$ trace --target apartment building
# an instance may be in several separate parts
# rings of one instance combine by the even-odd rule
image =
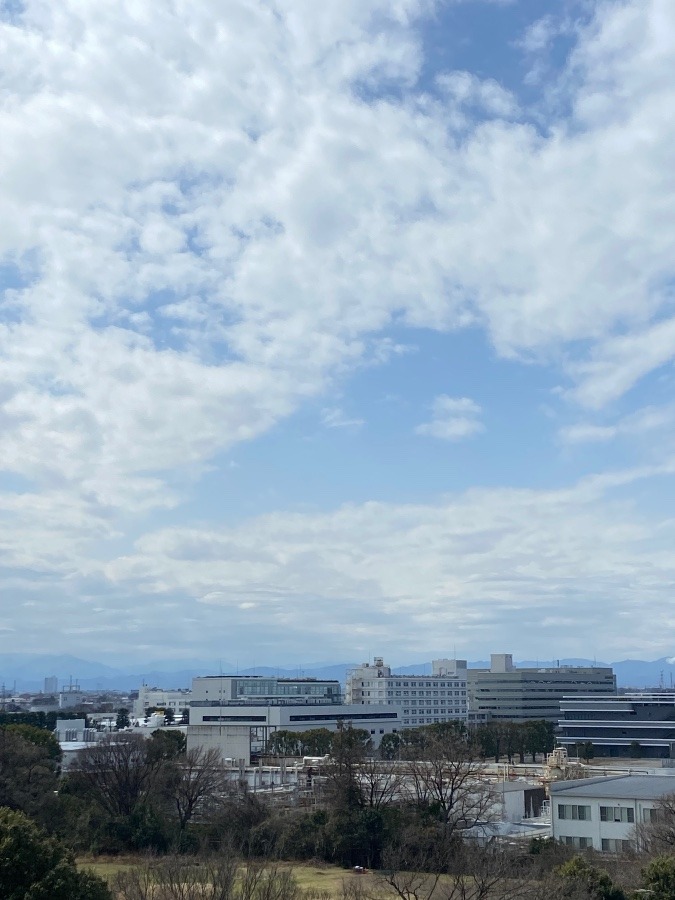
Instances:
[[[394,675],[381,657],[376,657],[373,664],[365,663],[351,670],[347,678],[345,699],[348,704],[375,705],[397,710],[403,727],[411,727],[455,720],[468,721],[467,699],[467,665],[465,660],[441,659],[432,662],[432,675]]]

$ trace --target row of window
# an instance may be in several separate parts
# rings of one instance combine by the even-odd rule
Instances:
[[[374,696],[400,697],[401,696],[406,697],[410,696],[415,697],[419,696],[436,697],[440,696],[445,697],[447,692],[447,697],[466,697],[466,690],[447,691],[443,690],[425,691],[419,691],[414,690],[410,691],[399,691],[387,690],[385,694],[383,690],[377,691],[363,690],[360,695],[369,697]]]
[[[603,838],[601,841],[601,850],[604,852],[626,852],[632,850],[632,844],[630,840],[616,839],[609,839]],[[562,840],[566,845],[579,849],[593,849],[593,842],[590,837],[577,837],[567,836]]]
[[[609,806],[600,806],[600,822],[613,822],[634,823],[634,809],[629,807]],[[591,821],[591,807],[588,805],[564,804],[558,804],[557,809],[558,819]],[[651,812],[651,810],[645,810],[645,819],[647,812]]]
[[[566,845],[574,847],[578,849],[592,849],[593,845],[592,839],[585,837],[568,836],[563,839],[563,841]]]
[[[434,717],[413,717],[410,719],[404,719],[403,722],[404,725],[418,725],[430,724],[438,722],[443,722],[447,721],[447,718],[443,716],[436,716]]]
[[[411,681],[391,681],[387,682],[387,687],[428,687],[426,688],[437,687],[450,688],[460,686],[466,688],[466,681],[449,680],[451,681]],[[361,681],[361,687],[381,686],[381,682],[375,681]]]
[[[588,805],[564,804],[558,804],[557,809],[558,819],[573,820],[591,820],[591,807]]]
[[[621,822],[634,823],[634,808],[611,806],[613,807],[604,806],[600,806],[600,820],[603,822]]]

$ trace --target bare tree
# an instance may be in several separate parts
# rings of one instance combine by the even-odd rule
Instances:
[[[378,809],[391,803],[401,796],[401,782],[399,773],[395,765],[383,760],[374,758],[367,758],[359,765],[357,774],[363,806]]]
[[[208,900],[233,900],[236,896],[235,888],[238,862],[236,858],[226,855],[219,858],[196,862],[194,858],[169,857],[156,864],[146,865],[118,873],[113,883],[116,896],[123,900]]]
[[[360,770],[367,758],[367,754],[370,749],[370,736],[367,730],[353,728],[351,723],[342,724],[333,737],[330,762],[321,768],[326,777],[327,795],[335,808],[353,809],[363,807],[363,800],[359,775]]]
[[[123,817],[130,816],[147,801],[160,780],[160,776],[166,764],[163,759],[154,759],[148,755],[145,737],[137,734],[123,733],[110,735],[85,750],[81,755],[76,776],[106,811],[113,817]]]
[[[652,854],[667,853],[669,854],[675,852],[675,793],[671,793],[660,798],[655,808],[651,810],[649,820],[637,823],[634,830],[634,842],[637,849]]]
[[[401,773],[401,788],[408,800],[418,807],[424,807],[431,811],[444,826],[446,836],[468,829],[479,823],[484,823],[494,817],[495,796],[489,780],[485,777],[484,764],[477,760],[479,750],[464,737],[448,733],[428,739],[420,755],[407,761]]]
[[[120,900],[297,900],[301,895],[291,869],[250,862],[241,867],[235,856],[227,854],[198,861],[193,858],[170,857],[157,864],[151,864],[120,873],[116,876],[113,886]]]
[[[375,893],[379,896],[389,894],[401,900],[488,900],[492,898],[503,900],[530,900],[535,896],[537,884],[529,871],[521,866],[519,860],[504,848],[494,844],[484,847],[455,838],[449,840],[439,833],[438,840],[431,845],[414,850],[412,854],[403,847],[392,849],[385,854],[385,865],[378,875],[379,889]]]
[[[170,780],[170,792],[178,820],[180,831],[184,831],[198,809],[204,815],[209,805],[219,805],[223,794],[227,789],[227,776],[222,763],[219,751],[215,748],[205,749],[197,747],[190,750],[176,761],[173,776]]]

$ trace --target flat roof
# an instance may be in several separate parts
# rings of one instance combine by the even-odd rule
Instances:
[[[232,678],[242,680],[254,680],[258,679],[265,680],[272,680],[281,683],[327,683],[331,684],[335,683],[339,684],[339,679],[322,679],[311,677],[301,677],[295,678],[283,677],[279,677],[272,675],[249,675],[225,674],[219,675],[196,676],[193,680],[204,679],[211,679]]]
[[[551,796],[565,796],[584,797],[606,799],[637,799],[654,800],[671,793],[675,793],[675,770],[673,775],[668,776],[654,775],[637,775],[609,776],[562,782],[553,782],[550,786]]]

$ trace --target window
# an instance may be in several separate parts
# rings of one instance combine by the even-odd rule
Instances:
[[[564,838],[564,844],[580,849],[591,849],[593,846],[592,839],[585,837],[574,837],[568,836]]]
[[[634,808],[612,806],[614,807],[600,806],[600,820],[603,822],[615,822],[634,823]]]
[[[629,840],[617,839],[607,839],[603,838],[601,844],[602,851],[607,852],[625,852],[632,849],[632,845]]]
[[[564,804],[558,804],[558,819],[577,820],[582,820],[589,821],[591,818],[591,807],[586,805]]]

